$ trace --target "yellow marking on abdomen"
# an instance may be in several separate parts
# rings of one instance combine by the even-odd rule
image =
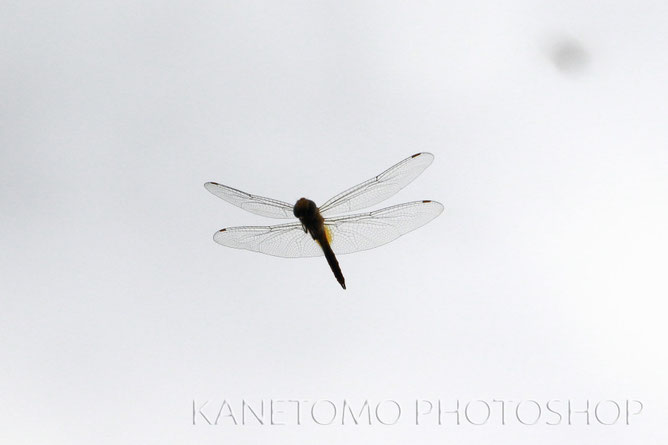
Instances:
[[[325,225],[323,225],[326,238],[329,244],[331,245],[331,242],[332,238],[330,229]],[[322,247],[320,240],[316,239],[314,240]]]

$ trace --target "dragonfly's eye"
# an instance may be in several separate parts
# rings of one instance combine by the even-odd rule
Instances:
[[[298,218],[309,217],[307,216],[312,215],[317,211],[317,207],[314,202],[305,198],[300,198],[297,202],[293,208],[293,214]]]
[[[293,208],[293,213],[295,217],[300,218],[303,216],[308,207],[308,203],[306,199],[302,198],[298,200]]]

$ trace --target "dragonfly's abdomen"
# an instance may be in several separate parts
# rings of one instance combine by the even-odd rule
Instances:
[[[341,285],[343,289],[346,289],[345,280],[340,267],[337,259],[330,245],[328,238],[326,228],[318,240],[317,240],[323,250],[325,256],[331,269],[340,285]],[[323,228],[325,227],[323,224]]]

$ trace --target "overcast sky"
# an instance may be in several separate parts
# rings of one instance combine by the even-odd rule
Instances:
[[[668,190],[668,5],[660,1],[307,2],[61,1],[0,1],[0,357],[0,435],[12,444],[133,443],[463,443],[656,443],[667,440],[666,333]],[[212,241],[213,232],[227,226],[275,223],[229,205],[202,187],[207,180],[292,203],[304,195],[319,204],[419,150],[432,152],[436,161],[413,183],[383,205],[429,198],[443,203],[446,211],[428,225],[378,249],[338,258],[349,289],[339,288],[324,258],[284,259],[221,247]],[[641,400],[645,409],[627,425],[511,425],[411,426],[410,411],[399,425],[266,426],[192,425],[192,400],[220,406],[224,399],[238,407],[242,400],[398,400],[407,410],[416,399],[469,400]]]

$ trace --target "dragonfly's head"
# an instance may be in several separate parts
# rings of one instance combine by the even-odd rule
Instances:
[[[293,209],[293,214],[294,212],[295,217],[300,218],[306,217],[314,214],[317,212],[317,208],[316,204],[312,201],[305,198],[300,198],[296,203]]]

